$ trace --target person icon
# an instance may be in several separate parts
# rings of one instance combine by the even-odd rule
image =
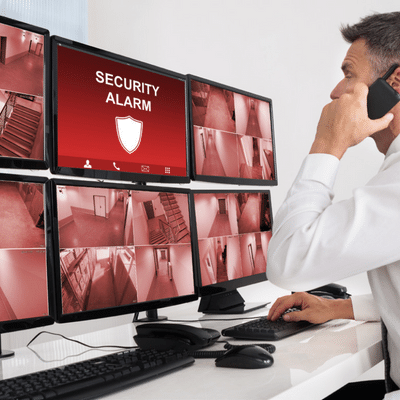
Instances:
[[[85,163],[84,168],[92,168],[91,164],[90,166],[90,161],[88,160],[86,160],[86,165]]]

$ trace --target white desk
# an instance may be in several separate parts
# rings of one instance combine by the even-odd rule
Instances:
[[[352,321],[337,320],[314,328],[281,341],[275,342],[277,349],[274,355],[275,362],[272,367],[259,370],[246,370],[215,367],[213,359],[197,359],[193,365],[167,375],[145,382],[123,391],[103,397],[109,399],[161,399],[165,400],[192,399],[264,399],[321,399],[359,376],[382,360],[380,327],[379,323],[356,323]],[[45,362],[27,348],[17,348],[15,357],[0,361],[0,378],[4,379],[105,354],[99,351],[88,351],[82,347],[73,343],[44,336],[31,346]],[[79,335],[75,338],[93,345],[117,344],[122,345],[133,345],[134,324],[128,324],[96,332]],[[207,318],[195,311],[197,303],[192,303],[165,310],[169,317],[182,319]],[[220,329],[240,322],[201,321],[192,325]],[[250,314],[252,315],[265,314],[267,309]],[[223,347],[219,344],[208,349],[218,349]],[[234,340],[230,342],[243,343]],[[43,343],[39,342],[51,339]]]

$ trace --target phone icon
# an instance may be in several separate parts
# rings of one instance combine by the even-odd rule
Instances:
[[[117,167],[115,162],[113,162],[113,166],[118,170],[119,170],[121,169]]]

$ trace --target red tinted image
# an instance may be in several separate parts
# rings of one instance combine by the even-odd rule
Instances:
[[[0,239],[0,321],[4,321],[31,318],[48,315],[47,284],[47,273],[45,247],[43,185],[39,184],[7,181],[0,181],[0,188]]]
[[[129,245],[133,244],[133,232],[129,228],[129,224],[125,224],[125,220],[130,221],[132,217],[132,213],[130,205],[131,199],[127,190],[121,190],[91,187],[63,186],[58,185],[57,188],[57,196],[60,248],[104,247]]]
[[[0,23],[0,157],[24,158],[40,160],[44,160],[44,124],[43,120],[44,114],[43,96],[44,86],[44,39],[42,35],[20,29]]]
[[[164,175],[186,176],[186,135],[185,82],[181,80],[59,45],[57,49],[57,75],[58,123],[57,130],[58,152],[58,166],[63,167]]]
[[[79,248],[62,250],[60,254],[60,262],[62,281],[62,292],[63,312],[68,313],[106,308],[125,304],[129,304],[137,302],[135,253],[134,248],[126,247],[121,248],[111,247],[103,248]]]
[[[190,244],[176,244],[178,245],[143,246],[137,247],[137,273],[139,293],[138,301],[146,301],[177,297],[194,293],[192,263],[192,254]]]
[[[200,175],[265,180],[274,180],[275,176],[270,106],[268,102],[205,83],[192,80],[191,84],[194,146],[196,174]]]
[[[57,194],[60,249],[60,260],[63,302],[63,312],[68,313],[100,309],[190,294],[194,293],[188,202],[187,194],[91,187],[65,186],[57,185]]]
[[[29,249],[36,248],[45,249],[44,217],[44,206],[43,185],[34,183],[26,183],[10,181],[0,181],[0,219],[2,228],[0,231],[0,248],[5,249]]]
[[[271,229],[271,219],[268,193],[194,193],[198,237],[202,284],[203,286],[262,273],[266,273],[266,264],[268,244],[272,234]]]

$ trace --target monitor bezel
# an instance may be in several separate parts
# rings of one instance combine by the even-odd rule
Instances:
[[[121,182],[86,181],[54,178],[49,180],[47,183],[49,190],[45,191],[50,195],[48,201],[52,208],[51,213],[52,217],[51,234],[52,240],[51,244],[53,257],[52,258],[55,283],[55,321],[59,323],[82,321],[101,318],[106,318],[120,315],[137,313],[144,311],[150,311],[194,301],[198,299],[198,294],[196,290],[197,272],[198,274],[192,233],[193,231],[193,223],[191,218],[190,220],[192,259],[194,293],[175,297],[124,305],[102,309],[83,311],[68,314],[64,314],[62,308],[62,301],[60,259],[59,255],[60,251],[58,229],[58,215],[56,193],[56,185],[69,186],[97,187],[104,188],[130,190],[138,190],[158,192],[180,193],[187,194],[188,198],[188,203],[189,215],[192,208],[190,193],[190,189],[133,184]]]
[[[47,201],[47,193],[46,191],[48,179],[46,177],[11,174],[4,174],[0,173],[0,181],[8,181],[26,183],[35,183],[42,184],[43,186],[45,218],[45,246],[47,278],[48,315],[14,320],[0,321],[0,334],[46,326],[54,324],[55,307],[54,298],[55,293],[54,286],[54,278],[52,264],[49,257],[49,240],[51,240],[49,226],[51,219],[49,212],[49,205]]]
[[[197,266],[197,276],[196,287],[200,297],[213,295],[233,291],[241,287],[263,282],[267,280],[267,273],[260,273],[255,275],[247,276],[227,281],[204,286],[202,285],[201,274],[199,250],[198,242],[197,225],[195,210],[195,200],[194,198],[195,194],[207,194],[220,193],[224,194],[237,193],[264,193],[268,194],[269,200],[271,223],[271,227],[273,224],[273,217],[271,201],[271,194],[269,189],[248,189],[242,188],[238,189],[234,188],[228,188],[224,189],[218,189],[214,190],[210,189],[191,190],[190,196],[192,197],[191,202],[193,206],[192,210],[193,214],[190,219],[193,221],[194,227],[192,237],[194,241],[194,247],[196,254]]]
[[[273,110],[272,99],[252,93],[204,78],[188,74],[187,77],[187,90],[189,121],[190,145],[191,179],[194,180],[215,183],[245,185],[268,186],[275,186],[278,184],[275,140],[274,127]],[[272,180],[252,179],[248,178],[206,175],[198,174],[196,171],[194,136],[192,100],[191,83],[192,80],[203,83],[223,89],[269,103],[270,109],[271,131],[272,148],[274,159],[274,179]]]
[[[51,144],[52,154],[50,165],[51,172],[56,175],[63,175],[81,178],[88,178],[127,181],[138,183],[190,183],[189,126],[189,121],[187,102],[187,81],[185,75],[133,59],[114,53],[54,35],[51,36],[52,74],[51,80],[52,84],[52,132],[53,132]],[[182,81],[185,86],[184,90],[185,102],[185,131],[186,141],[185,145],[186,153],[186,176],[181,176],[152,174],[132,172],[104,170],[64,167],[58,165],[58,144],[57,140],[58,120],[58,96],[57,71],[58,45],[117,62]]]
[[[51,102],[50,98],[51,94],[51,67],[50,34],[47,29],[36,26],[30,24],[5,17],[0,16],[0,23],[39,34],[43,36],[44,44],[43,52],[44,56],[43,92],[43,112],[44,116],[43,118],[44,156],[44,160],[13,157],[4,157],[0,156],[0,168],[19,169],[26,169],[45,170],[49,168],[50,164],[50,140],[51,132],[50,128],[51,114]]]

